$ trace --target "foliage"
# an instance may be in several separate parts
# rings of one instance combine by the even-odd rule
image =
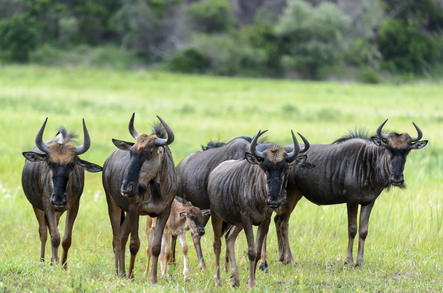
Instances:
[[[230,3],[226,0],[208,0],[206,1],[193,3],[188,7],[187,12],[196,30],[208,33],[216,33],[225,32],[232,28],[234,23],[234,20]]]
[[[189,73],[203,73],[209,69],[210,64],[210,60],[208,56],[198,50],[194,48],[189,48],[182,51],[177,52],[177,53],[171,56],[168,62],[168,67],[173,71]]]
[[[9,61],[25,62],[28,61],[29,53],[37,46],[37,30],[35,26],[35,22],[30,18],[23,14],[19,14],[5,20],[0,20],[0,58]]]
[[[397,70],[405,72],[422,72],[426,70],[435,62],[439,59],[440,53],[443,48],[436,38],[431,35],[426,35],[421,33],[417,23],[403,23],[402,21],[393,19],[386,19],[378,33],[378,39],[379,47],[384,59],[384,66],[390,70]]]
[[[347,29],[349,24],[349,18],[338,9],[336,5],[328,2],[323,2],[319,6],[314,8],[309,4],[300,0],[294,0],[289,2],[288,6],[279,21],[276,27],[276,31],[279,36],[285,40],[284,55],[282,59],[282,64],[286,69],[298,71],[304,76],[312,78],[316,78],[320,68],[326,66],[333,65],[341,61],[343,57],[343,36]]]

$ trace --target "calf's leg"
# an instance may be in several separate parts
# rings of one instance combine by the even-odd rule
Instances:
[[[184,260],[184,264],[183,275],[186,280],[189,279],[189,273],[188,254],[188,247],[186,243],[186,232],[184,232],[178,235],[178,236],[180,243],[182,247],[183,254]]]

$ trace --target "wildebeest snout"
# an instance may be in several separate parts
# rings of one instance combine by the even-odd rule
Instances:
[[[65,192],[63,195],[64,196],[58,196],[54,194],[51,195],[51,199],[50,200],[51,204],[55,207],[65,207],[67,204],[67,196]]]
[[[391,184],[396,185],[402,185],[404,182],[404,175],[402,174],[398,175],[391,175],[390,178]]]
[[[135,182],[126,182],[124,181],[121,187],[121,195],[124,196],[131,197],[135,195],[137,191],[137,183]]]
[[[197,230],[199,236],[203,236],[205,233],[205,228],[203,227],[199,227]]]
[[[284,200],[275,200],[271,198],[267,198],[269,199],[266,199],[266,203],[269,207],[273,208],[277,208],[282,204]]]

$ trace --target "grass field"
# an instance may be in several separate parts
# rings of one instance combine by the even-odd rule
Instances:
[[[363,127],[373,132],[386,117],[390,118],[386,128],[416,135],[411,121],[415,121],[424,132],[424,138],[430,141],[427,147],[409,155],[405,170],[407,189],[401,190],[394,188],[381,194],[372,212],[366,245],[364,266],[356,268],[343,265],[347,243],[346,205],[317,206],[302,198],[290,221],[290,242],[296,265],[283,265],[277,261],[278,256],[275,226],[271,226],[268,242],[269,273],[257,272],[257,291],[272,292],[302,291],[387,292],[443,292],[443,207],[442,203],[443,181],[443,85],[432,83],[372,86],[349,83],[312,82],[191,76],[156,72],[134,72],[87,69],[61,69],[23,66],[7,66],[0,69],[0,291],[125,291],[170,292],[194,291],[223,292],[232,290],[229,273],[222,272],[223,288],[215,287],[213,280],[215,270],[212,246],[212,229],[209,224],[202,240],[203,251],[208,267],[206,271],[199,271],[195,253],[188,235],[190,250],[191,281],[183,281],[181,251],[178,249],[178,265],[171,268],[172,278],[168,282],[160,277],[158,285],[151,285],[143,276],[146,244],[143,217],[140,234],[142,242],[136,262],[134,281],[114,277],[111,232],[105,197],[101,184],[101,174],[86,173],[86,184],[73,234],[73,242],[68,260],[69,270],[65,272],[61,267],[38,262],[40,244],[35,216],[22,191],[20,181],[24,159],[20,152],[30,150],[34,143],[34,137],[45,117],[49,117],[45,139],[52,138],[58,126],[63,125],[81,135],[81,118],[85,117],[92,140],[91,149],[81,157],[101,165],[114,148],[111,137],[132,141],[127,126],[131,113],[136,112],[135,126],[139,132],[149,132],[157,114],[163,117],[175,132],[176,139],[171,148],[176,163],[211,139],[226,140],[239,135],[253,135],[260,129],[269,129],[269,140],[284,144],[290,143],[290,128],[300,132],[312,143],[328,143],[356,127]],[[246,291],[248,268],[247,248],[244,236],[239,236],[236,247],[242,287],[234,291]],[[50,260],[50,243],[48,239],[46,255]]]

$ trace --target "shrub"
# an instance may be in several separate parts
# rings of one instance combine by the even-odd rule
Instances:
[[[290,2],[276,26],[276,33],[285,41],[286,45],[283,49],[282,65],[288,70],[294,70],[309,78],[317,78],[320,67],[330,66],[338,63],[343,60],[343,36],[349,26],[349,17],[340,11],[334,3],[324,2],[315,8],[303,1],[295,0]]]
[[[8,19],[0,20],[0,57],[7,61],[11,61],[24,62],[28,61],[30,51],[31,51],[37,46],[37,37],[38,33],[34,21],[23,14],[18,14]]]
[[[202,73],[208,70],[210,65],[210,60],[208,56],[198,50],[194,48],[190,48],[185,50],[180,51],[175,54],[169,59],[168,66],[171,70],[180,72],[191,73]]]
[[[202,2],[196,2],[190,5],[187,10],[187,13],[196,30],[208,33],[212,33],[225,32],[229,30],[234,24],[234,18],[232,13],[232,9],[230,3],[226,0],[210,0]]]
[[[391,71],[414,72],[422,72],[439,59],[441,47],[438,38],[430,35],[426,35],[420,32],[418,24],[414,23],[406,24],[401,21],[394,19],[386,19],[378,31],[378,45],[384,59],[384,67]]]

